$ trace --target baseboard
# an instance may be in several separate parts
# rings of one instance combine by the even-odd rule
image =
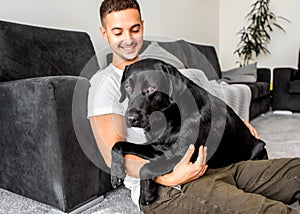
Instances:
[[[51,213],[56,214],[77,214],[81,213],[86,210],[100,203],[104,200],[104,196],[101,196],[97,197],[73,210],[69,212],[64,212],[55,208],[54,207],[51,211]]]
[[[273,114],[284,115],[291,115],[294,113],[292,111],[286,110],[277,110],[273,111]]]

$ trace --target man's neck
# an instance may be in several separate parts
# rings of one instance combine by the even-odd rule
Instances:
[[[113,59],[112,64],[119,69],[123,70],[126,68],[124,67],[138,61],[139,59],[139,57],[134,58],[136,59],[129,60],[119,59],[119,60],[113,57]]]

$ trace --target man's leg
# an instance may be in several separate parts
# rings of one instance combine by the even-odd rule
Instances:
[[[235,169],[233,168],[234,175],[234,179],[238,188],[248,192],[260,194],[268,198],[275,200],[281,201],[287,204],[292,204],[298,200],[300,203],[300,158],[293,159],[280,159],[257,161],[250,161],[242,162],[233,166],[237,168]]]
[[[299,191],[300,186],[299,181],[299,160],[286,160],[276,161],[264,161],[260,163],[260,161],[255,162],[249,161],[219,169],[208,170],[207,174],[197,180],[191,182],[182,186],[181,190],[170,187],[160,187],[159,191],[159,195],[156,201],[152,204],[148,206],[143,206],[142,209],[145,213],[188,213],[272,213],[300,213],[289,208],[283,203],[279,201],[269,199],[256,193],[262,194],[265,192],[257,190],[268,190],[267,186],[271,187],[266,179],[269,177],[270,182],[274,184],[272,177],[264,175],[269,170],[278,172],[274,174],[278,179],[285,176],[279,176],[279,171],[285,171],[280,169],[282,164],[286,171],[285,177],[290,179],[290,176],[298,177],[298,181],[288,184],[290,190],[293,186],[296,190],[289,192],[284,192],[282,197],[286,203],[289,194]],[[259,185],[255,188],[255,184],[261,176],[260,175],[264,176],[264,182]],[[276,184],[277,191],[282,191],[280,189],[282,185]],[[238,188],[243,188],[250,192],[248,193]],[[281,195],[274,193],[270,195]],[[254,193],[249,193],[253,191]]]

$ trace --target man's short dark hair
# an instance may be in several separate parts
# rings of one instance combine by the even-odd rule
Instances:
[[[137,9],[141,18],[141,14],[139,5],[137,1],[135,0],[104,0],[101,5],[100,8],[100,18],[103,25],[103,20],[106,15],[110,13],[115,11],[119,11],[127,9]]]

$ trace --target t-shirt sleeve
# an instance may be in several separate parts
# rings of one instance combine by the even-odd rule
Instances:
[[[96,73],[90,81],[91,85],[89,90],[88,99],[88,118],[92,116],[102,115],[109,114],[113,113],[123,115],[125,114],[125,107],[124,103],[119,103],[120,96],[121,94],[119,90],[119,85],[118,80],[114,79],[109,76],[102,75],[101,73]]]

